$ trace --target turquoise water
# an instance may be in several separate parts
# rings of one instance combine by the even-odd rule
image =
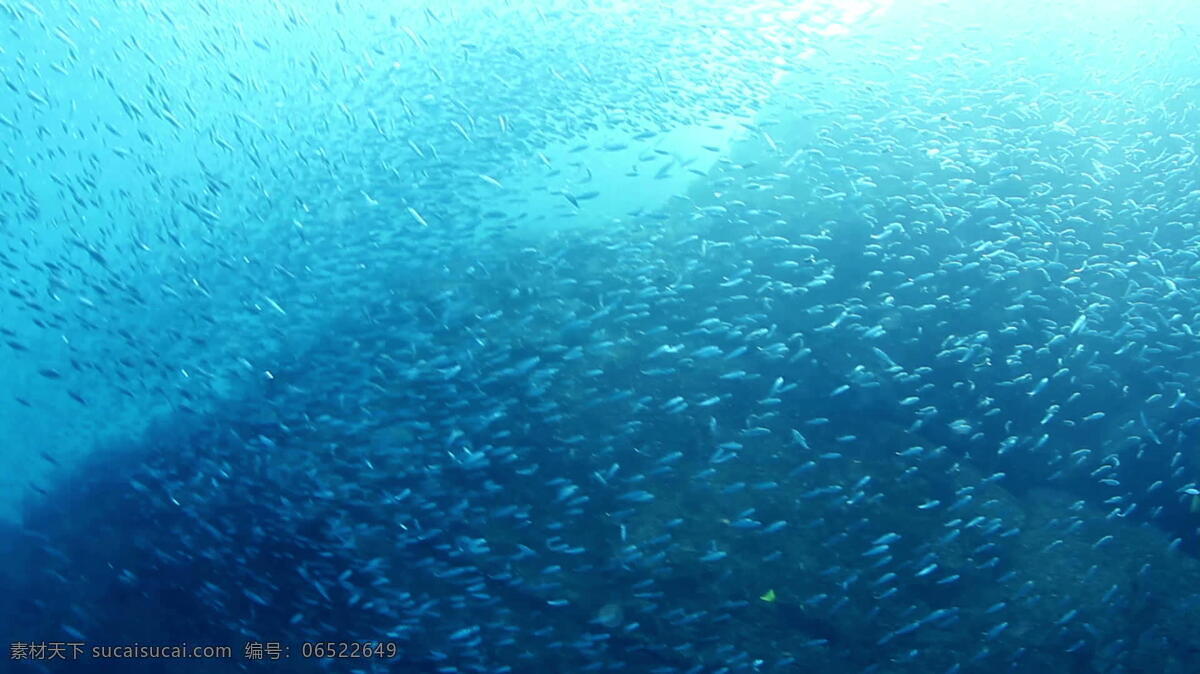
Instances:
[[[1197,662],[1197,387],[1197,64],[1200,15],[1187,3],[964,3],[508,2],[418,6],[379,2],[0,2],[0,260],[1,484],[0,626],[11,642],[11,671],[152,671],[677,672],[1186,672]],[[163,662],[150,646],[227,646],[229,650]],[[53,643],[80,646],[52,660]]]

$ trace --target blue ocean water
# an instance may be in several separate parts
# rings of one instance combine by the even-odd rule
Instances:
[[[250,1],[0,0],[0,376],[0,632],[10,644],[0,670],[19,672],[575,672],[718,673],[1193,672],[1200,666],[1200,422],[1199,8],[1184,2],[734,2],[730,0],[399,3],[376,0]]]

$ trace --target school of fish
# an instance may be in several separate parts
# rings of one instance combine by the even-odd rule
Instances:
[[[172,661],[170,671],[810,673],[1189,672],[1200,659],[1200,94],[1199,12],[1182,2],[1084,13],[1082,2],[979,4],[902,0],[847,14],[842,3],[558,2],[401,6],[370,0],[259,3],[0,0],[0,273],[0,367],[9,383],[0,405],[11,516],[0,525],[0,623],[12,642],[232,644],[230,659]],[[15,657],[10,671],[77,672],[78,661]],[[158,672],[162,660],[91,660],[95,671]],[[245,642],[284,644],[283,663],[250,659]],[[375,644],[341,657],[312,644]]]

